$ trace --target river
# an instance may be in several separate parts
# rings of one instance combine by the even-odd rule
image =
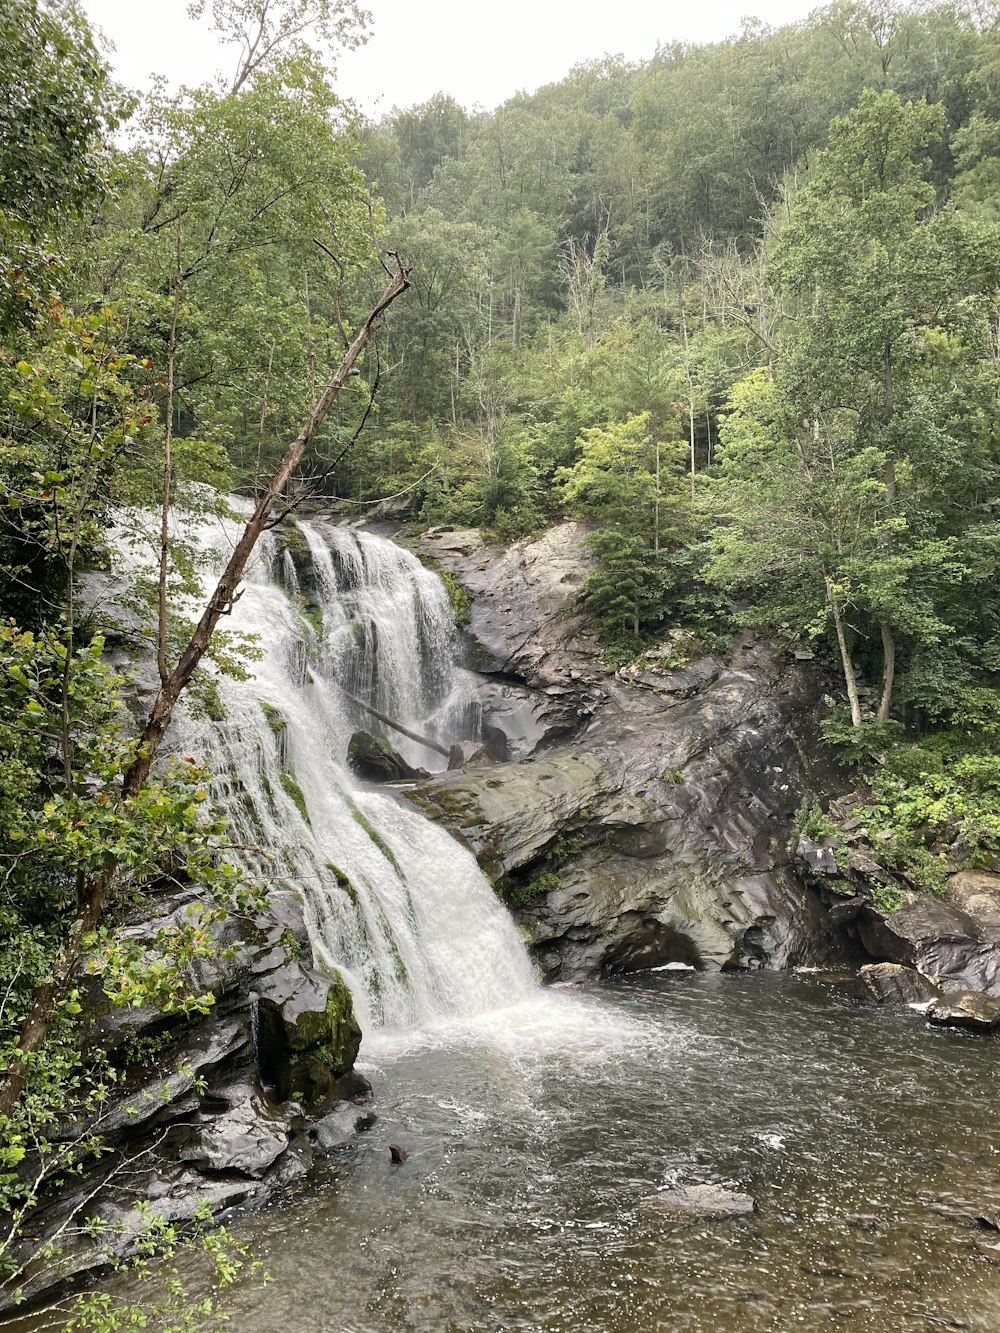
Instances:
[[[583,992],[544,992],[512,1009],[424,1034],[367,1043],[363,1067],[375,1086],[379,1119],[354,1148],[334,1159],[319,1186],[242,1228],[277,1281],[237,1293],[232,1316],[241,1333],[469,1333],[482,1330],[543,1330],[547,1333],[635,1333],[639,1330],[903,1330],[1000,1328],[1000,1234],[974,1225],[973,1216],[1000,1211],[1000,1147],[996,1142],[996,1042],[931,1030],[915,1014],[867,1011],[818,976],[641,974]],[[751,1218],[670,1226],[640,1207],[643,1197],[672,1184],[718,1183],[753,1195],[759,1207]],[[407,1149],[405,1164],[390,1163],[391,1142]]]

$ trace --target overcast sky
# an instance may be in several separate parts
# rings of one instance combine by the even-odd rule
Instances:
[[[465,105],[491,108],[521,89],[531,90],[562,77],[577,63],[613,52],[635,60],[651,57],[658,42],[720,39],[738,31],[747,12],[773,25],[806,17],[816,0],[708,0],[680,6],[641,0],[616,4],[603,0],[496,0],[489,4],[472,0],[365,0],[374,18],[368,46],[341,58],[338,84],[341,95],[355,99],[370,114],[408,106],[443,90]],[[112,58],[121,80],[132,87],[145,88],[152,73],[165,74],[172,85],[199,83],[234,64],[234,52],[220,48],[205,21],[195,24],[186,17],[187,0],[158,0],[152,5],[130,0],[84,0],[85,10],[117,48]]]

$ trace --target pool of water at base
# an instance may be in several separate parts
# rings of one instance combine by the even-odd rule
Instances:
[[[810,976],[643,974],[585,991],[545,991],[512,1009],[430,1032],[369,1041],[363,1065],[375,1088],[379,1120],[352,1148],[333,1158],[325,1184],[239,1226],[276,1281],[239,1288],[229,1305],[239,1333],[495,1333],[644,1333],[648,1330],[749,1333],[759,1330],[1000,1330],[1000,1236],[974,1220],[1000,1214],[997,1041],[930,1029],[915,1013],[864,1010],[826,979]],[[758,1209],[751,1217],[678,1226],[659,1219],[641,1200],[663,1188],[707,1182],[753,1195]],[[389,1144],[406,1148],[406,1163],[392,1165]]]

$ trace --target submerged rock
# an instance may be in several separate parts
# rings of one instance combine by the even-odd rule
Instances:
[[[757,1204],[752,1196],[727,1190],[711,1184],[702,1184],[665,1190],[641,1198],[639,1206],[641,1213],[661,1221],[689,1224],[704,1220],[733,1218],[754,1214]]]

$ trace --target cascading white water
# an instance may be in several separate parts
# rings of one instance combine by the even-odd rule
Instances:
[[[351,988],[362,1031],[430,1026],[454,1016],[467,1017],[517,1003],[538,986],[530,962],[515,928],[470,854],[441,829],[392,795],[362,787],[350,776],[345,759],[349,736],[359,723],[370,730],[373,724],[344,697],[340,687],[446,743],[460,739],[474,715],[471,679],[453,665],[454,626],[442,582],[406,551],[376,536],[305,521],[298,526],[310,551],[310,587],[272,537],[266,537],[248,575],[228,628],[257,637],[262,656],[249,680],[219,679],[224,721],[182,718],[178,744],[205,759],[217,777],[216,796],[227,811],[246,873],[300,899],[318,965],[339,970]],[[195,538],[219,567],[232,547],[235,531],[216,521],[201,524]],[[427,764],[434,752],[411,744],[407,758]],[[306,597],[321,614],[321,626],[305,608]]]

